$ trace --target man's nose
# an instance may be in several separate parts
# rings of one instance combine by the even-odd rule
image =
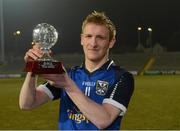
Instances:
[[[97,46],[97,42],[96,38],[92,38],[90,43],[92,47],[96,47]]]

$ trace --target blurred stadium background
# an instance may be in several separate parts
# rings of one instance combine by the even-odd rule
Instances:
[[[141,52],[134,52],[132,53],[128,53],[118,54],[112,53],[110,54],[110,58],[114,60],[116,64],[126,69],[131,72],[135,75],[140,74],[176,74],[180,74],[180,52],[162,52],[160,53],[156,52],[155,54],[151,53]],[[16,56],[12,55],[11,57],[7,58],[7,60],[5,63],[1,63],[0,70],[1,74],[11,73],[18,74],[24,74],[23,71],[25,64],[23,58],[24,53],[20,56]],[[80,65],[81,65],[84,59],[82,54],[75,53],[69,54],[71,53],[67,54],[58,54],[53,56],[54,58],[55,59],[63,62],[66,68],[69,68],[73,66]]]
[[[127,1],[108,0],[92,2],[91,0],[80,0],[76,1],[64,0],[4,0],[0,0],[0,2],[4,2],[4,6],[0,3],[1,24],[0,63],[0,130],[29,130],[34,129],[49,130],[53,130],[57,129],[57,125],[59,105],[58,101],[53,102],[38,108],[31,111],[21,111],[18,106],[19,92],[26,74],[23,70],[25,66],[23,58],[25,52],[31,47],[32,35],[32,30],[35,25],[43,21],[54,25],[60,33],[60,39],[56,45],[52,48],[54,54],[53,57],[58,60],[63,62],[67,69],[73,66],[80,65],[84,59],[79,42],[79,37],[82,19],[92,10],[105,10],[117,27],[117,43],[110,53],[110,58],[114,60],[116,64],[130,71],[135,76],[135,91],[129,106],[128,111],[123,120],[122,129],[126,130],[130,129],[135,130],[180,130],[180,94],[179,96],[180,88],[180,25],[179,8],[180,2],[175,0],[173,4],[167,0],[149,1],[137,0],[136,3]],[[79,8],[79,5],[84,5],[84,7]],[[43,80],[41,79],[37,82],[41,83]]]

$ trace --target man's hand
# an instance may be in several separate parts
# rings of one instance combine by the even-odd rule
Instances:
[[[36,60],[37,60],[37,59],[42,57],[44,53],[40,50],[40,48],[38,44],[33,43],[32,45],[34,46],[26,52],[24,58],[25,62]]]
[[[70,85],[71,87],[72,81],[67,74],[68,73],[64,73],[62,74],[44,74],[40,75],[41,77],[45,79],[48,83],[51,83],[49,84],[58,88],[68,88]]]

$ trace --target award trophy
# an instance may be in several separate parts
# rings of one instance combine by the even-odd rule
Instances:
[[[58,33],[56,29],[51,25],[46,23],[41,23],[36,26],[33,31],[33,42],[38,45],[41,50],[42,50],[44,55],[40,58],[38,60],[32,61],[28,61],[26,64],[25,71],[28,72],[32,72],[35,74],[60,74],[65,72],[62,66],[62,63],[55,60],[49,55],[49,51],[51,47],[55,45],[58,39]]]

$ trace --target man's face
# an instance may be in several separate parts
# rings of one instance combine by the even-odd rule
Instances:
[[[81,44],[83,47],[83,48],[85,55],[86,60],[94,61],[95,62],[99,61],[108,56],[109,49],[113,47],[115,41],[114,39],[110,41],[109,40],[109,31],[106,26],[102,25],[98,25],[93,23],[89,23],[84,27],[83,34],[81,36]]]

